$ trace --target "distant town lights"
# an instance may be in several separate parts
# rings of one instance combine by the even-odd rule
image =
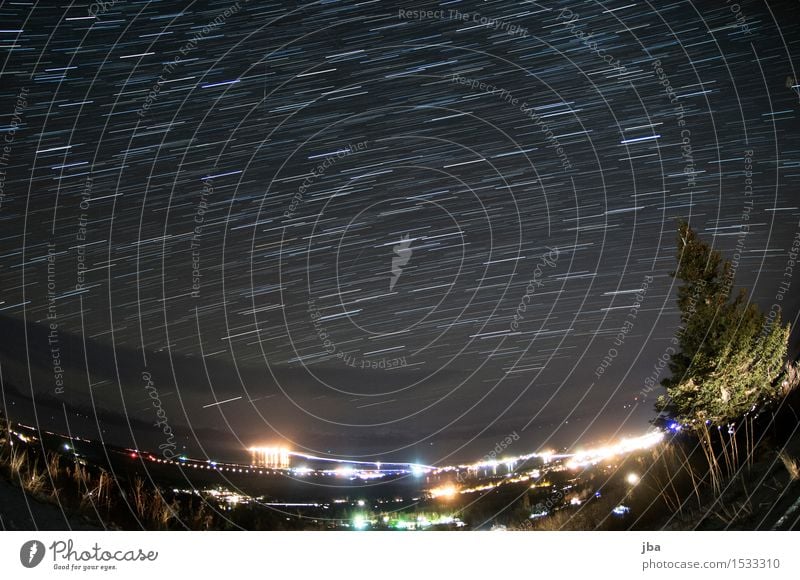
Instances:
[[[290,465],[290,453],[288,449],[284,447],[250,447],[251,459],[252,465],[276,469],[287,469]]]
[[[420,465],[415,464],[411,466],[411,468],[412,474],[417,477],[419,477],[425,474],[426,473],[426,469]]]
[[[458,489],[453,485],[444,485],[430,490],[430,494],[432,498],[440,498],[449,499],[453,497],[458,493]]]

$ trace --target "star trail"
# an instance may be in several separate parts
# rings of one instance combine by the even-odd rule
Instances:
[[[439,464],[480,457],[512,432],[514,455],[644,434],[650,426],[670,340],[680,323],[673,279],[677,219],[684,219],[735,264],[735,286],[747,288],[765,312],[779,302],[785,321],[797,320],[799,282],[785,272],[800,226],[797,184],[800,167],[797,3],[787,2],[502,2],[155,2],[112,0],[93,3],[5,3],[1,6],[0,219],[2,226],[2,370],[6,399],[42,425],[74,430],[133,447],[168,445],[196,454],[263,443],[317,455]]]

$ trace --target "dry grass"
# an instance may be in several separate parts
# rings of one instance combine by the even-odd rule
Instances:
[[[137,478],[134,483],[132,491],[132,496],[133,504],[137,517],[140,521],[145,519],[148,512],[147,499],[147,493],[144,486],[144,481],[138,478]]]
[[[174,499],[172,504],[168,504],[158,491],[154,491],[151,501],[152,508],[151,516],[151,520],[157,522],[162,529],[166,529],[169,523],[176,515],[178,507],[176,502]]]
[[[784,450],[780,452],[779,457],[783,463],[792,481],[796,481],[800,480],[800,459],[793,457],[787,452]]]
[[[84,508],[91,506],[95,511],[99,508],[104,508],[107,510],[111,507],[112,493],[111,495],[112,479],[106,471],[101,469],[99,475],[96,480],[86,482],[87,486],[82,495],[81,502],[81,506]]]
[[[51,453],[48,455],[47,468],[47,473],[49,474],[50,482],[55,482],[62,475],[62,471],[60,457],[57,453]],[[50,491],[50,498],[56,500],[58,499],[58,485],[53,485]]]
[[[51,478],[55,479],[60,476],[62,472],[61,467],[60,458],[58,454],[54,453],[48,454],[47,466],[47,470]]]
[[[191,502],[185,506],[169,493],[165,496],[159,488],[152,486],[139,477],[118,481],[106,470],[99,466],[87,464],[85,460],[56,452],[48,452],[11,440],[4,431],[0,431],[0,475],[19,485],[27,494],[38,497],[40,501],[56,502],[65,507],[93,518],[115,522],[118,526],[156,530],[166,530],[185,520],[199,529],[213,528],[214,520],[213,514],[202,509],[197,513],[193,513]]]
[[[24,467],[28,461],[27,451],[22,451],[17,447],[12,447],[8,463],[12,478],[19,479],[22,473]]]
[[[748,490],[746,485],[744,479],[740,478],[743,492],[739,495],[740,499],[736,499],[723,497],[716,503],[716,507],[710,513],[721,521],[727,526],[731,526],[738,522],[751,516],[754,512],[754,507],[751,499],[752,495]],[[729,490],[729,494],[733,495],[733,490]]]
[[[98,503],[108,509],[111,505],[113,481],[111,476],[105,470],[101,470],[98,480],[98,484],[95,490],[97,497]]]
[[[799,387],[800,387],[800,366],[797,362],[793,362],[786,365],[784,372],[784,376],[781,385],[781,389],[784,396],[786,396]]]
[[[209,530],[213,525],[213,515],[207,512],[207,505],[204,500],[197,509],[193,511],[191,523],[191,529],[198,530]]]
[[[727,526],[732,526],[737,522],[752,515],[753,513],[753,506],[749,500],[743,500],[730,504],[719,503],[719,507],[713,510],[712,514]]]
[[[28,452],[18,446],[9,446],[2,455],[2,461],[5,465],[8,473],[13,481],[18,482],[25,491],[33,495],[42,495],[48,488],[48,479],[46,471],[40,471],[38,460],[32,460]]]
[[[86,469],[80,464],[76,463],[73,467],[71,471],[71,475],[72,479],[79,489],[84,489],[87,487],[86,483],[89,479],[89,475]]]
[[[169,522],[178,514],[178,504],[174,501],[170,505],[157,489],[149,490],[142,479],[136,478],[134,482],[131,495],[135,512],[140,523],[144,524],[148,522],[157,524],[159,528],[164,529],[168,528]]]
[[[102,518],[101,509],[108,518],[115,509],[124,517],[125,509],[120,507],[124,497],[128,497],[139,524],[146,529],[168,529],[173,521],[180,518],[180,505],[176,499],[170,501],[164,497],[159,489],[149,487],[141,478],[134,478],[127,494],[109,472],[101,468],[90,468],[81,460],[72,458],[68,461],[56,451],[41,455],[16,443],[12,445],[0,445],[0,471],[23,488],[25,492],[46,501],[72,502],[77,511]],[[200,518],[197,523],[209,528],[208,518]]]
[[[38,461],[35,461],[32,466],[31,465],[22,481],[24,489],[29,493],[35,496],[42,495],[48,486],[48,479],[46,473],[38,470]]]

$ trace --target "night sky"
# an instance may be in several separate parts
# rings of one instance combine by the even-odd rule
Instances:
[[[0,7],[2,197],[0,201],[0,350],[7,410],[58,431],[68,429],[132,446],[155,447],[163,438],[154,400],[186,450],[198,455],[281,441],[294,448],[346,457],[402,458],[435,463],[481,457],[512,432],[521,435],[511,452],[577,445],[646,432],[659,389],[647,388],[667,374],[659,364],[679,324],[673,280],[676,220],[683,218],[736,265],[736,282],[769,312],[784,281],[783,320],[796,320],[800,280],[786,275],[788,254],[800,227],[798,2],[427,2],[117,2],[103,3],[3,3]],[[798,334],[794,331],[789,354],[797,355]]]

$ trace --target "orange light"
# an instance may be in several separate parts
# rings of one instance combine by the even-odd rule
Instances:
[[[290,467],[290,458],[288,448],[277,446],[275,447],[250,447],[249,450],[251,454],[253,466],[283,469]]]
[[[430,494],[432,498],[440,498],[449,499],[454,497],[458,493],[458,489],[454,485],[450,484],[431,489]]]

